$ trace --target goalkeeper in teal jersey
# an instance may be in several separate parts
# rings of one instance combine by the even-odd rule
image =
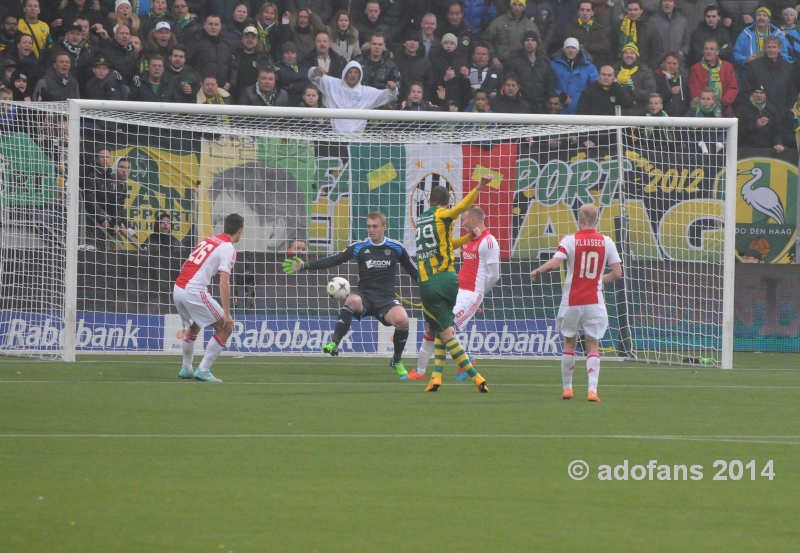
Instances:
[[[425,392],[436,392],[442,384],[442,373],[446,356],[448,352],[461,369],[468,373],[481,393],[488,393],[489,389],[484,378],[476,372],[467,354],[453,331],[454,316],[453,312],[458,292],[458,280],[454,266],[454,248],[452,232],[456,219],[473,204],[483,187],[493,179],[490,174],[482,177],[478,185],[457,204],[450,209],[450,194],[445,187],[433,187],[430,196],[430,208],[417,219],[416,238],[416,250],[420,290],[424,316],[428,326],[427,335],[436,334],[434,346],[435,367]]]

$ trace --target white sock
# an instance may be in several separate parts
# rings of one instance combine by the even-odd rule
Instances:
[[[563,389],[572,388],[572,379],[575,362],[575,355],[573,350],[563,350],[561,360],[561,369]]]
[[[592,352],[588,355],[586,363],[588,376],[588,381],[589,391],[597,391],[600,368],[600,358],[598,352]]]
[[[184,331],[184,337],[182,343],[182,348],[183,356],[182,367],[191,370],[193,366],[193,358],[196,338],[198,336],[189,334],[188,331]]]
[[[434,342],[435,338],[431,337],[424,333],[423,337],[423,341],[419,351],[417,366],[417,374],[425,375],[428,363],[434,352]]]
[[[217,334],[213,334],[206,347],[206,352],[198,368],[198,371],[203,372],[209,372],[212,366],[224,348],[224,344],[220,340]]]

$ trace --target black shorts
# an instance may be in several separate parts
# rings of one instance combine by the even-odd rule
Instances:
[[[384,320],[385,315],[393,308],[401,305],[400,300],[393,296],[373,291],[363,291],[359,290],[352,293],[361,297],[362,301],[363,310],[360,314],[354,315],[357,320],[361,320],[365,316],[370,316],[374,317],[385,326],[393,326]]]

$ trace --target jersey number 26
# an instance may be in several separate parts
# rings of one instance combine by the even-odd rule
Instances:
[[[201,265],[204,260],[210,252],[214,250],[216,246],[212,243],[208,243],[205,241],[201,241],[189,257],[188,260],[196,264],[197,265]]]

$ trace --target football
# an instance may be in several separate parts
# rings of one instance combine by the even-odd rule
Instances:
[[[327,292],[329,296],[335,300],[340,301],[344,300],[350,294],[350,285],[347,279],[340,277],[335,277],[327,284]]]

